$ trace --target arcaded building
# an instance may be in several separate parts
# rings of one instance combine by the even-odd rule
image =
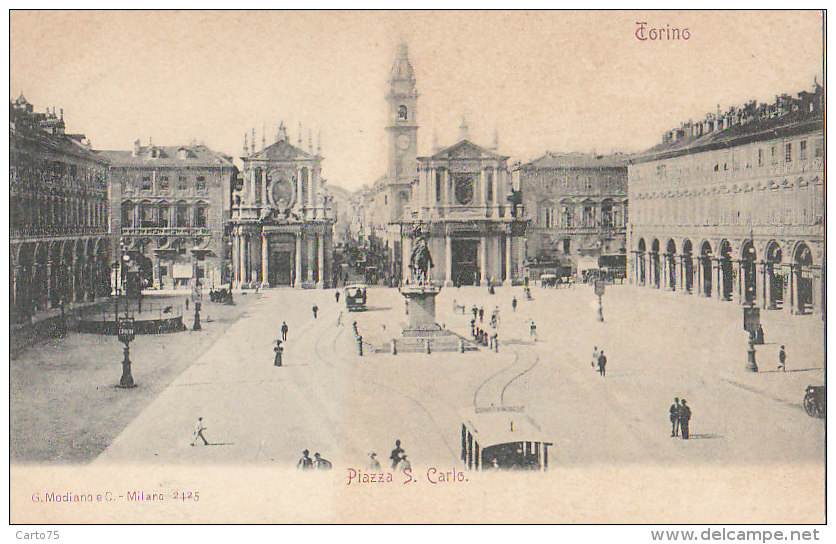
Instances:
[[[527,260],[533,270],[559,268],[576,272],[587,265],[597,267],[599,257],[611,257],[601,261],[607,263],[608,268],[621,266],[620,270],[610,272],[623,274],[626,261],[626,226],[628,217],[627,186],[627,156],[620,154],[601,155],[593,154],[548,152],[542,156],[519,167],[520,186],[525,215],[530,221],[527,233]]]
[[[94,154],[84,134],[66,134],[62,110],[36,114],[32,105],[21,95],[10,103],[9,135],[10,187],[10,290],[11,322],[28,320],[35,312],[110,295],[111,250],[109,238],[107,168],[106,161]]]
[[[225,270],[224,212],[229,209],[230,189],[237,171],[229,157],[196,143],[177,146],[141,145],[138,139],[132,151],[98,151],[98,155],[107,160],[110,166],[111,222],[114,234],[113,252],[129,256],[132,270],[138,273],[143,288],[186,290],[193,289],[197,281],[205,288],[218,287],[227,280]]]
[[[773,104],[751,103],[710,114],[701,121],[685,123],[664,135],[661,143],[634,158],[628,173],[631,214],[629,234],[631,281],[649,288],[675,290],[692,295],[753,304],[769,310],[780,309],[793,314],[822,313],[824,302],[824,89],[816,83],[811,92],[778,96]]]
[[[333,231],[335,220],[321,173],[322,158],[318,151],[314,152],[310,143],[308,152],[302,149],[301,136],[296,146],[290,144],[283,124],[279,129],[274,144],[256,149],[254,133],[250,145],[244,144],[242,183],[233,191],[231,213],[227,228],[231,238],[232,276],[235,286],[264,286],[327,287],[331,286]]]

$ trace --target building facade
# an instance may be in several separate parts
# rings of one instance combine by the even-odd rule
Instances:
[[[107,166],[104,160],[93,153],[84,135],[66,133],[62,112],[35,113],[33,106],[22,95],[10,103],[10,302],[12,323],[27,320],[37,311],[62,306],[73,302],[90,301],[110,293],[109,272],[111,260],[108,220]]]
[[[228,227],[231,236],[232,276],[235,285],[287,286],[304,287],[327,287],[331,285],[332,251],[334,219],[321,174],[322,157],[317,152],[301,150],[301,136],[297,147],[288,142],[286,130],[281,125],[274,143],[257,151],[254,144],[248,148],[245,139],[243,162],[242,183],[233,193],[231,216]]]
[[[521,277],[525,246],[524,240],[526,221],[515,214],[516,208],[509,205],[508,198],[512,182],[508,167],[508,157],[478,146],[464,138],[456,144],[430,156],[419,158],[419,179],[412,184],[411,205],[406,207],[403,219],[399,221],[403,263],[409,263],[414,237],[423,236],[426,240],[434,262],[430,275],[432,281],[452,285],[467,285],[508,284]],[[466,126],[462,126],[462,136],[466,136]]]
[[[237,170],[229,157],[198,144],[174,146],[141,145],[137,139],[133,151],[99,151],[98,155],[110,163],[111,223],[114,232],[113,247],[114,254],[125,254],[144,288],[189,290],[199,281],[205,287],[218,286],[226,281],[224,257],[225,253],[224,222],[230,201],[230,188]]]
[[[627,194],[627,157],[620,154],[606,155],[549,152],[541,157],[519,167],[520,184],[525,216],[530,222],[527,232],[527,260],[532,268],[546,267],[578,270],[597,262],[600,256],[616,257],[612,261],[626,263],[626,227],[628,215]]]
[[[650,288],[665,289],[796,313],[822,312],[824,301],[824,91],[817,83],[811,92],[800,92],[797,97],[782,95],[772,104],[750,104],[709,115],[699,123],[686,123],[664,135],[662,143],[634,158],[629,169],[629,199],[632,211],[629,232],[631,281]]]

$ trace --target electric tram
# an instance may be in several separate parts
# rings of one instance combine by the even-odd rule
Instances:
[[[547,470],[549,461],[549,448],[554,443],[547,440],[534,420],[524,413],[522,407],[503,407],[501,408],[478,408],[464,417],[461,429],[461,459],[467,468],[473,470],[522,470],[543,471]]]
[[[347,309],[351,312],[363,311],[366,309],[367,295],[367,289],[366,285],[352,285],[345,287],[344,296]]]

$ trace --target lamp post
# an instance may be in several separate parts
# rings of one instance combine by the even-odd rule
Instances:
[[[198,277],[197,253],[200,249],[196,246],[191,250],[195,259],[194,270],[194,284],[193,297],[195,313],[192,331],[197,331],[202,330],[200,319],[201,301],[201,286]]]
[[[133,318],[125,317],[118,321],[118,340],[124,344],[122,367],[122,375],[119,383],[117,387],[125,389],[136,387],[131,371],[131,364],[129,348],[130,342],[134,339],[135,333],[135,323]]]

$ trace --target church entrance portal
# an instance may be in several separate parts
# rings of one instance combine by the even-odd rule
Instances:
[[[452,240],[452,272],[454,285],[461,286],[479,285],[479,271],[477,259],[478,257],[478,240]]]
[[[271,253],[271,261],[269,264],[269,272],[268,279],[270,287],[281,286],[287,286],[292,285],[293,257],[292,251],[276,251]]]

